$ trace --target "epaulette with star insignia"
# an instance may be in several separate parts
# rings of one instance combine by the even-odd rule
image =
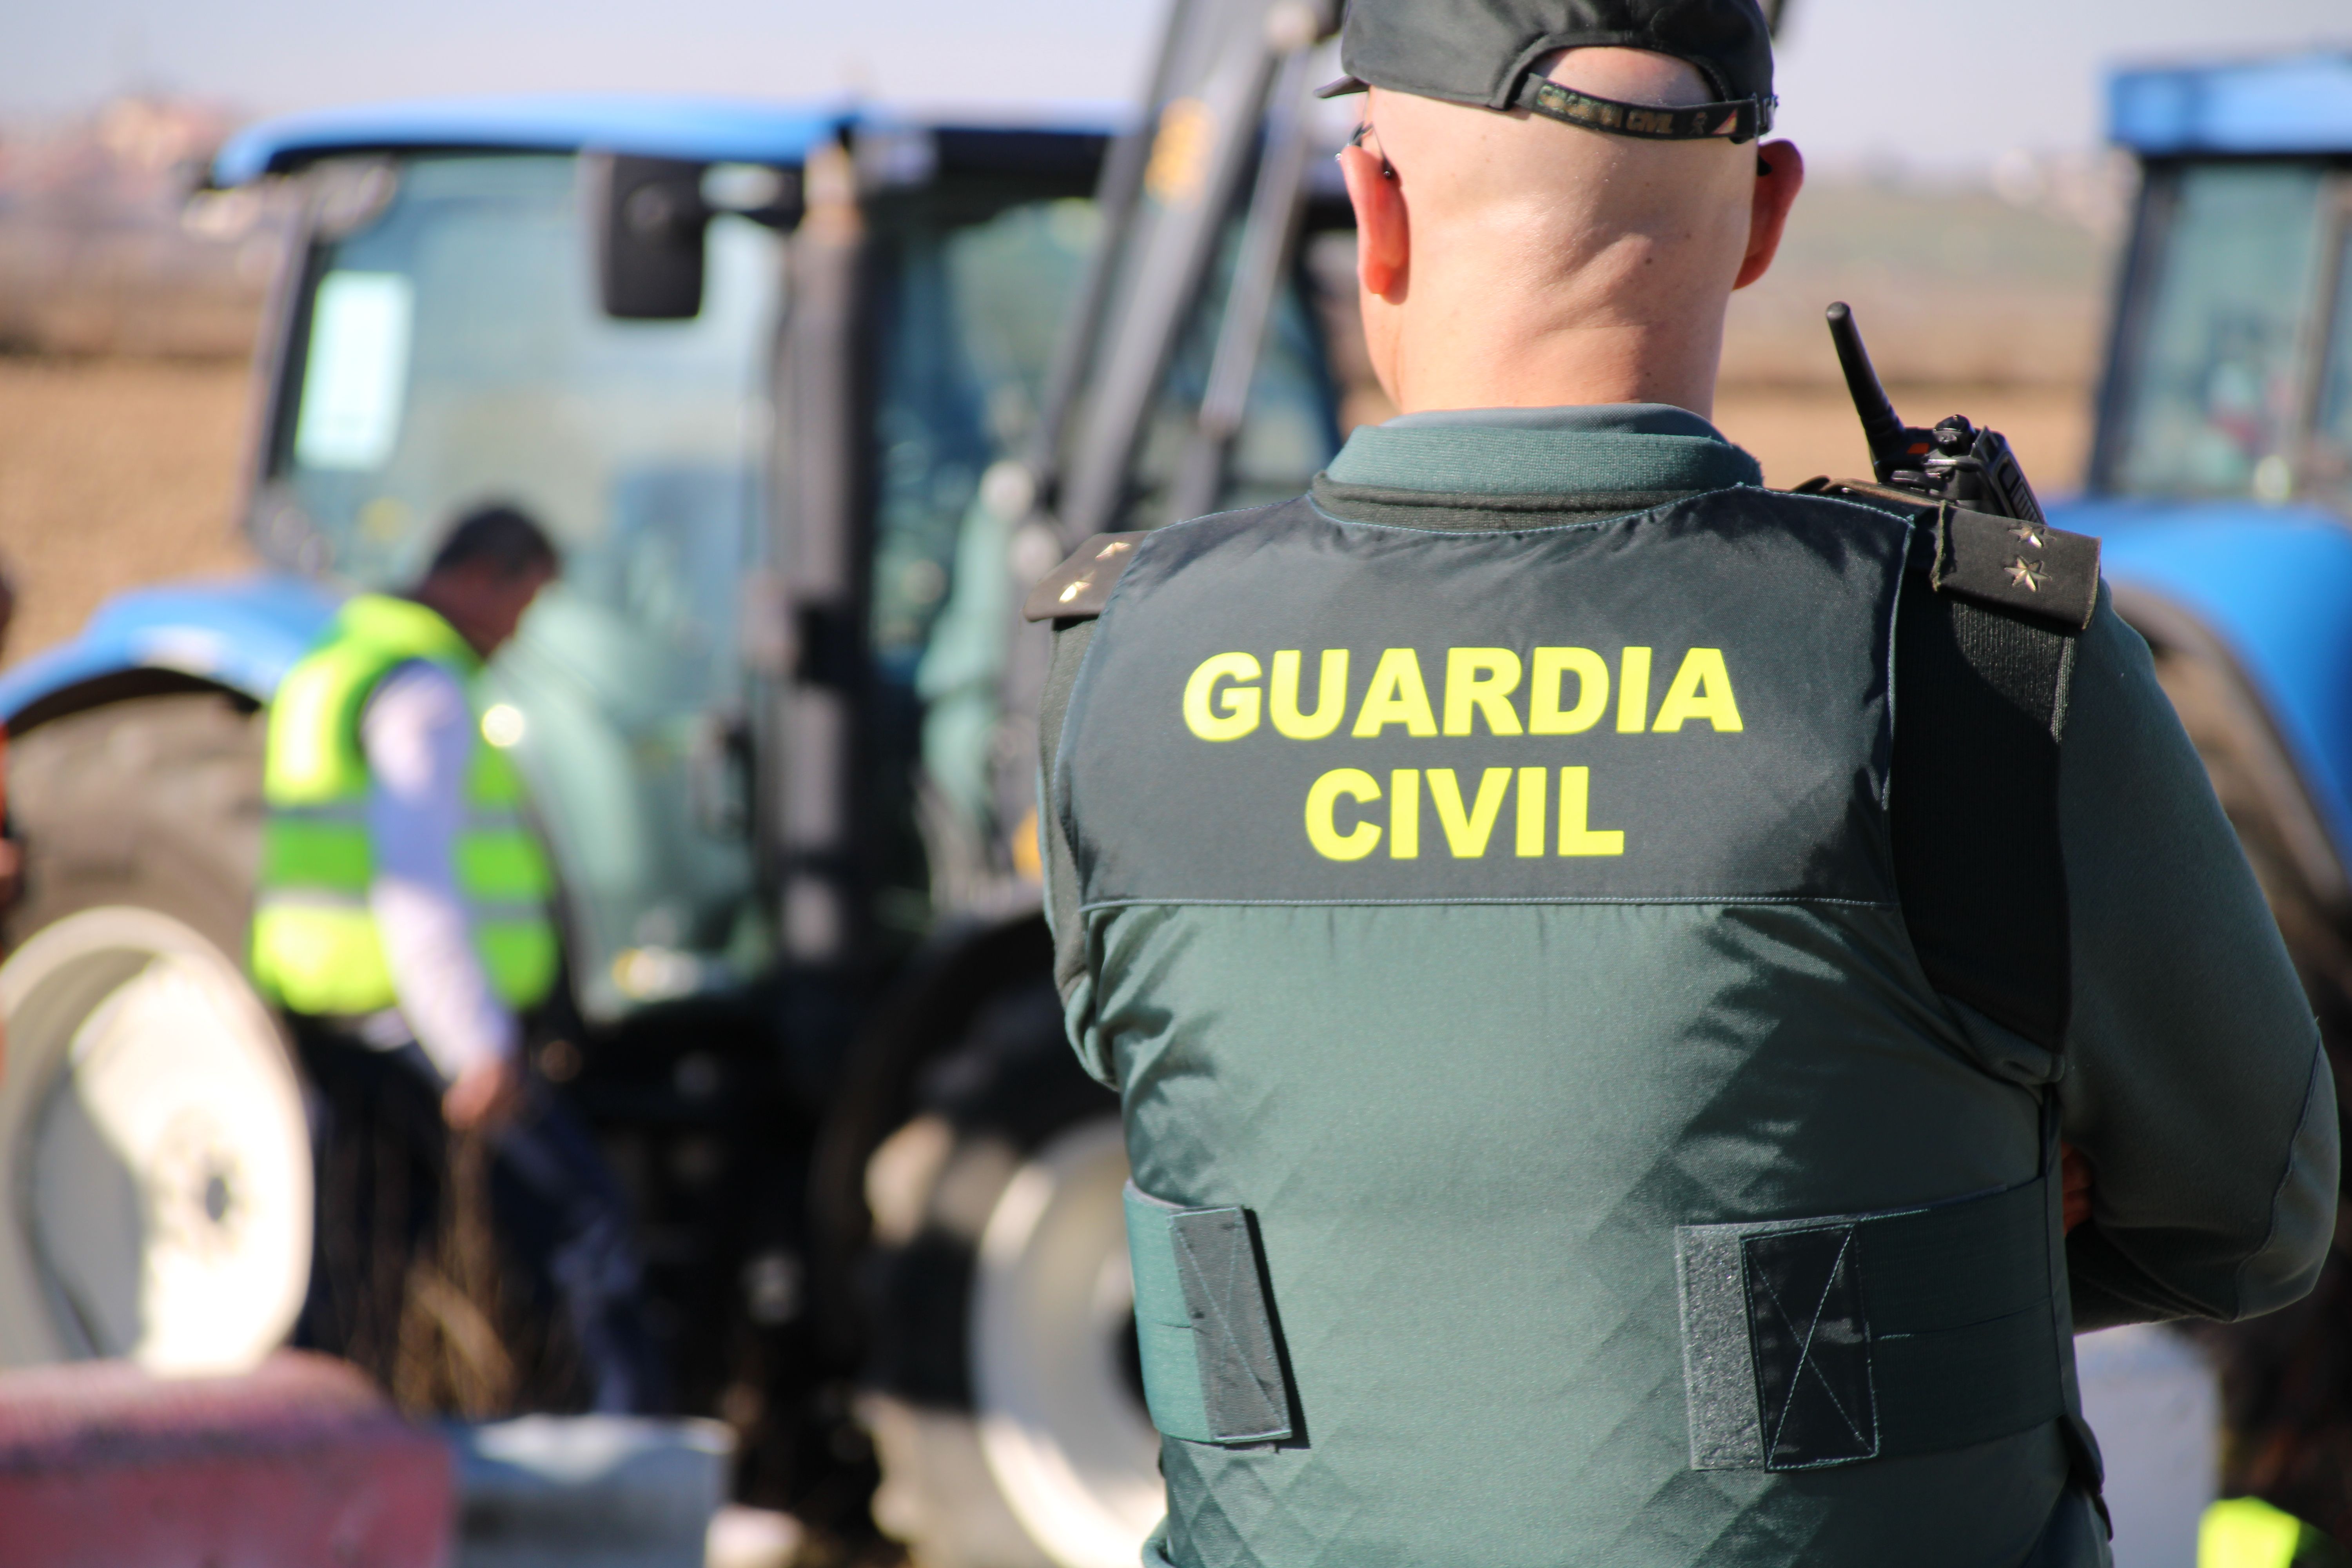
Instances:
[[[2100,542],[2093,537],[2054,529],[2042,522],[1997,517],[1946,503],[1937,520],[1937,546],[1931,579],[1936,590],[2046,622],[2061,631],[2079,632],[2087,628],[2096,605],[2100,572]]]
[[[1088,619],[1101,615],[1121,574],[1135,557],[1136,545],[1147,535],[1138,531],[1096,535],[1087,541],[1076,552],[1036,584],[1023,605],[1024,618],[1032,622]]]
[[[1899,508],[1936,531],[1930,579],[1937,592],[2018,615],[2070,634],[2086,630],[2095,608],[2100,574],[2100,542],[2096,538],[2052,528],[2046,523],[1991,515],[1892,487],[1857,479],[1832,480],[1824,478],[1797,487],[1796,493],[1824,495]]]

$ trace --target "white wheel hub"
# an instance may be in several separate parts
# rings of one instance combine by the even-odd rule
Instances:
[[[96,1356],[126,1356],[156,1372],[188,1374],[248,1368],[286,1338],[307,1294],[312,1217],[310,1146],[299,1089],[276,1029],[234,963],[190,928],[153,910],[114,906],[78,913],[41,931],[0,967],[0,1006],[9,1031],[0,1077],[0,1367]]]
[[[1159,1440],[1123,1370],[1131,1352],[1133,1299],[1121,1194],[1129,1172],[1118,1121],[1106,1118],[1081,1124],[1049,1142],[1016,1172],[996,1204],[982,1236],[974,1281],[971,1353],[982,1447],[999,1487],[1023,1527],[1060,1568],[1134,1568],[1144,1538],[1164,1512],[1164,1489],[1158,1468]]]

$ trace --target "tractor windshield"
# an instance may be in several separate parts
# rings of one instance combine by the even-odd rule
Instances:
[[[2336,456],[2328,459],[2324,431],[2315,466],[2305,462],[2319,335],[2314,328],[2324,318],[2330,205],[2327,170],[2316,163],[2230,163],[2152,171],[2144,214],[2135,300],[2130,302],[2115,414],[2117,437],[2105,464],[2111,489],[2132,494],[2287,500],[2333,468],[2336,486],[2343,482],[2344,443],[2352,436],[2344,413],[2335,416]]]
[[[563,860],[577,992],[593,1015],[721,983],[765,961],[737,746],[748,681],[737,645],[740,602],[759,549],[769,371],[784,271],[777,235],[728,215],[710,225],[703,310],[688,321],[615,321],[599,309],[572,157],[541,155],[417,156],[396,165],[320,170],[313,177],[327,234],[310,257],[307,299],[289,349],[269,467],[252,523],[263,552],[284,564],[366,588],[412,582],[456,516],[493,499],[517,503],[550,530],[565,557],[562,582],[542,598],[492,678],[523,721],[518,754]]]
[[[488,499],[515,501],[550,528],[566,554],[565,586],[659,643],[667,675],[698,699],[730,680],[731,586],[740,580],[761,453],[767,367],[782,274],[776,236],[736,216],[712,224],[705,309],[690,321],[616,321],[599,310],[569,156],[424,157],[403,164],[352,232],[320,247],[272,465],[278,507],[259,518],[265,548],[362,586],[401,584],[415,576],[456,514]]]
[[[744,590],[762,566],[770,390],[785,274],[781,236],[733,216],[711,223],[702,312],[683,321],[616,321],[601,310],[570,157],[476,153],[317,171],[315,198],[330,230],[311,253],[253,526],[264,552],[283,564],[366,588],[411,583],[456,515],[488,500],[516,502],[548,526],[564,553],[564,576],[537,605],[490,679],[520,723],[502,720],[562,865],[575,992],[593,1018],[748,977],[773,952],[751,853],[748,727],[754,681],[740,637]],[[908,934],[925,928],[940,881],[978,876],[1002,831],[999,689],[1018,587],[1058,557],[1051,539],[1016,540],[1021,510],[992,501],[985,477],[1029,443],[1050,362],[1098,226],[1083,181],[1062,175],[951,177],[876,202],[870,211],[876,289],[872,722],[883,923]],[[1299,492],[1335,447],[1319,340],[1297,288],[1283,292],[1221,499],[1240,506]],[[1171,366],[1164,406],[1139,459],[1139,495],[1163,490],[1206,374],[1217,317],[1213,299]]]

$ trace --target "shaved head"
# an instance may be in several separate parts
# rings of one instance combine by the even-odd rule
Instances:
[[[1768,268],[1803,167],[1791,144],[1734,144],[1727,140],[1651,141],[1373,88],[1365,108],[1369,135],[1341,158],[1359,217],[1363,311],[1375,369],[1402,410],[1641,401],[1669,403],[1709,414],[1728,295]],[[1595,97],[1664,109],[1706,104],[1717,96],[1691,65],[1643,50],[1592,47],[1565,51],[1548,63],[1550,80]]]

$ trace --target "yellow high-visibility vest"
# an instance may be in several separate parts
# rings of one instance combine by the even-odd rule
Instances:
[[[2200,1520],[2197,1568],[2293,1568],[2309,1528],[2300,1520],[2254,1497],[2241,1497],[2212,1503]]]
[[[362,1015],[394,1004],[394,981],[367,899],[376,863],[366,821],[371,779],[359,731],[363,705],[383,678],[400,664],[425,659],[450,672],[471,692],[483,666],[469,644],[437,613],[412,601],[369,594],[348,601],[325,640],[289,670],[272,700],[267,741],[264,844],[250,952],[254,980],[266,995],[294,1012],[320,1015]],[[523,819],[521,783],[505,753],[484,739],[478,721],[466,783],[465,820],[455,847],[456,881],[468,913],[475,947],[495,993],[512,1007],[526,1008],[546,998],[559,973],[559,941],[549,906],[554,884],[544,851]]]

